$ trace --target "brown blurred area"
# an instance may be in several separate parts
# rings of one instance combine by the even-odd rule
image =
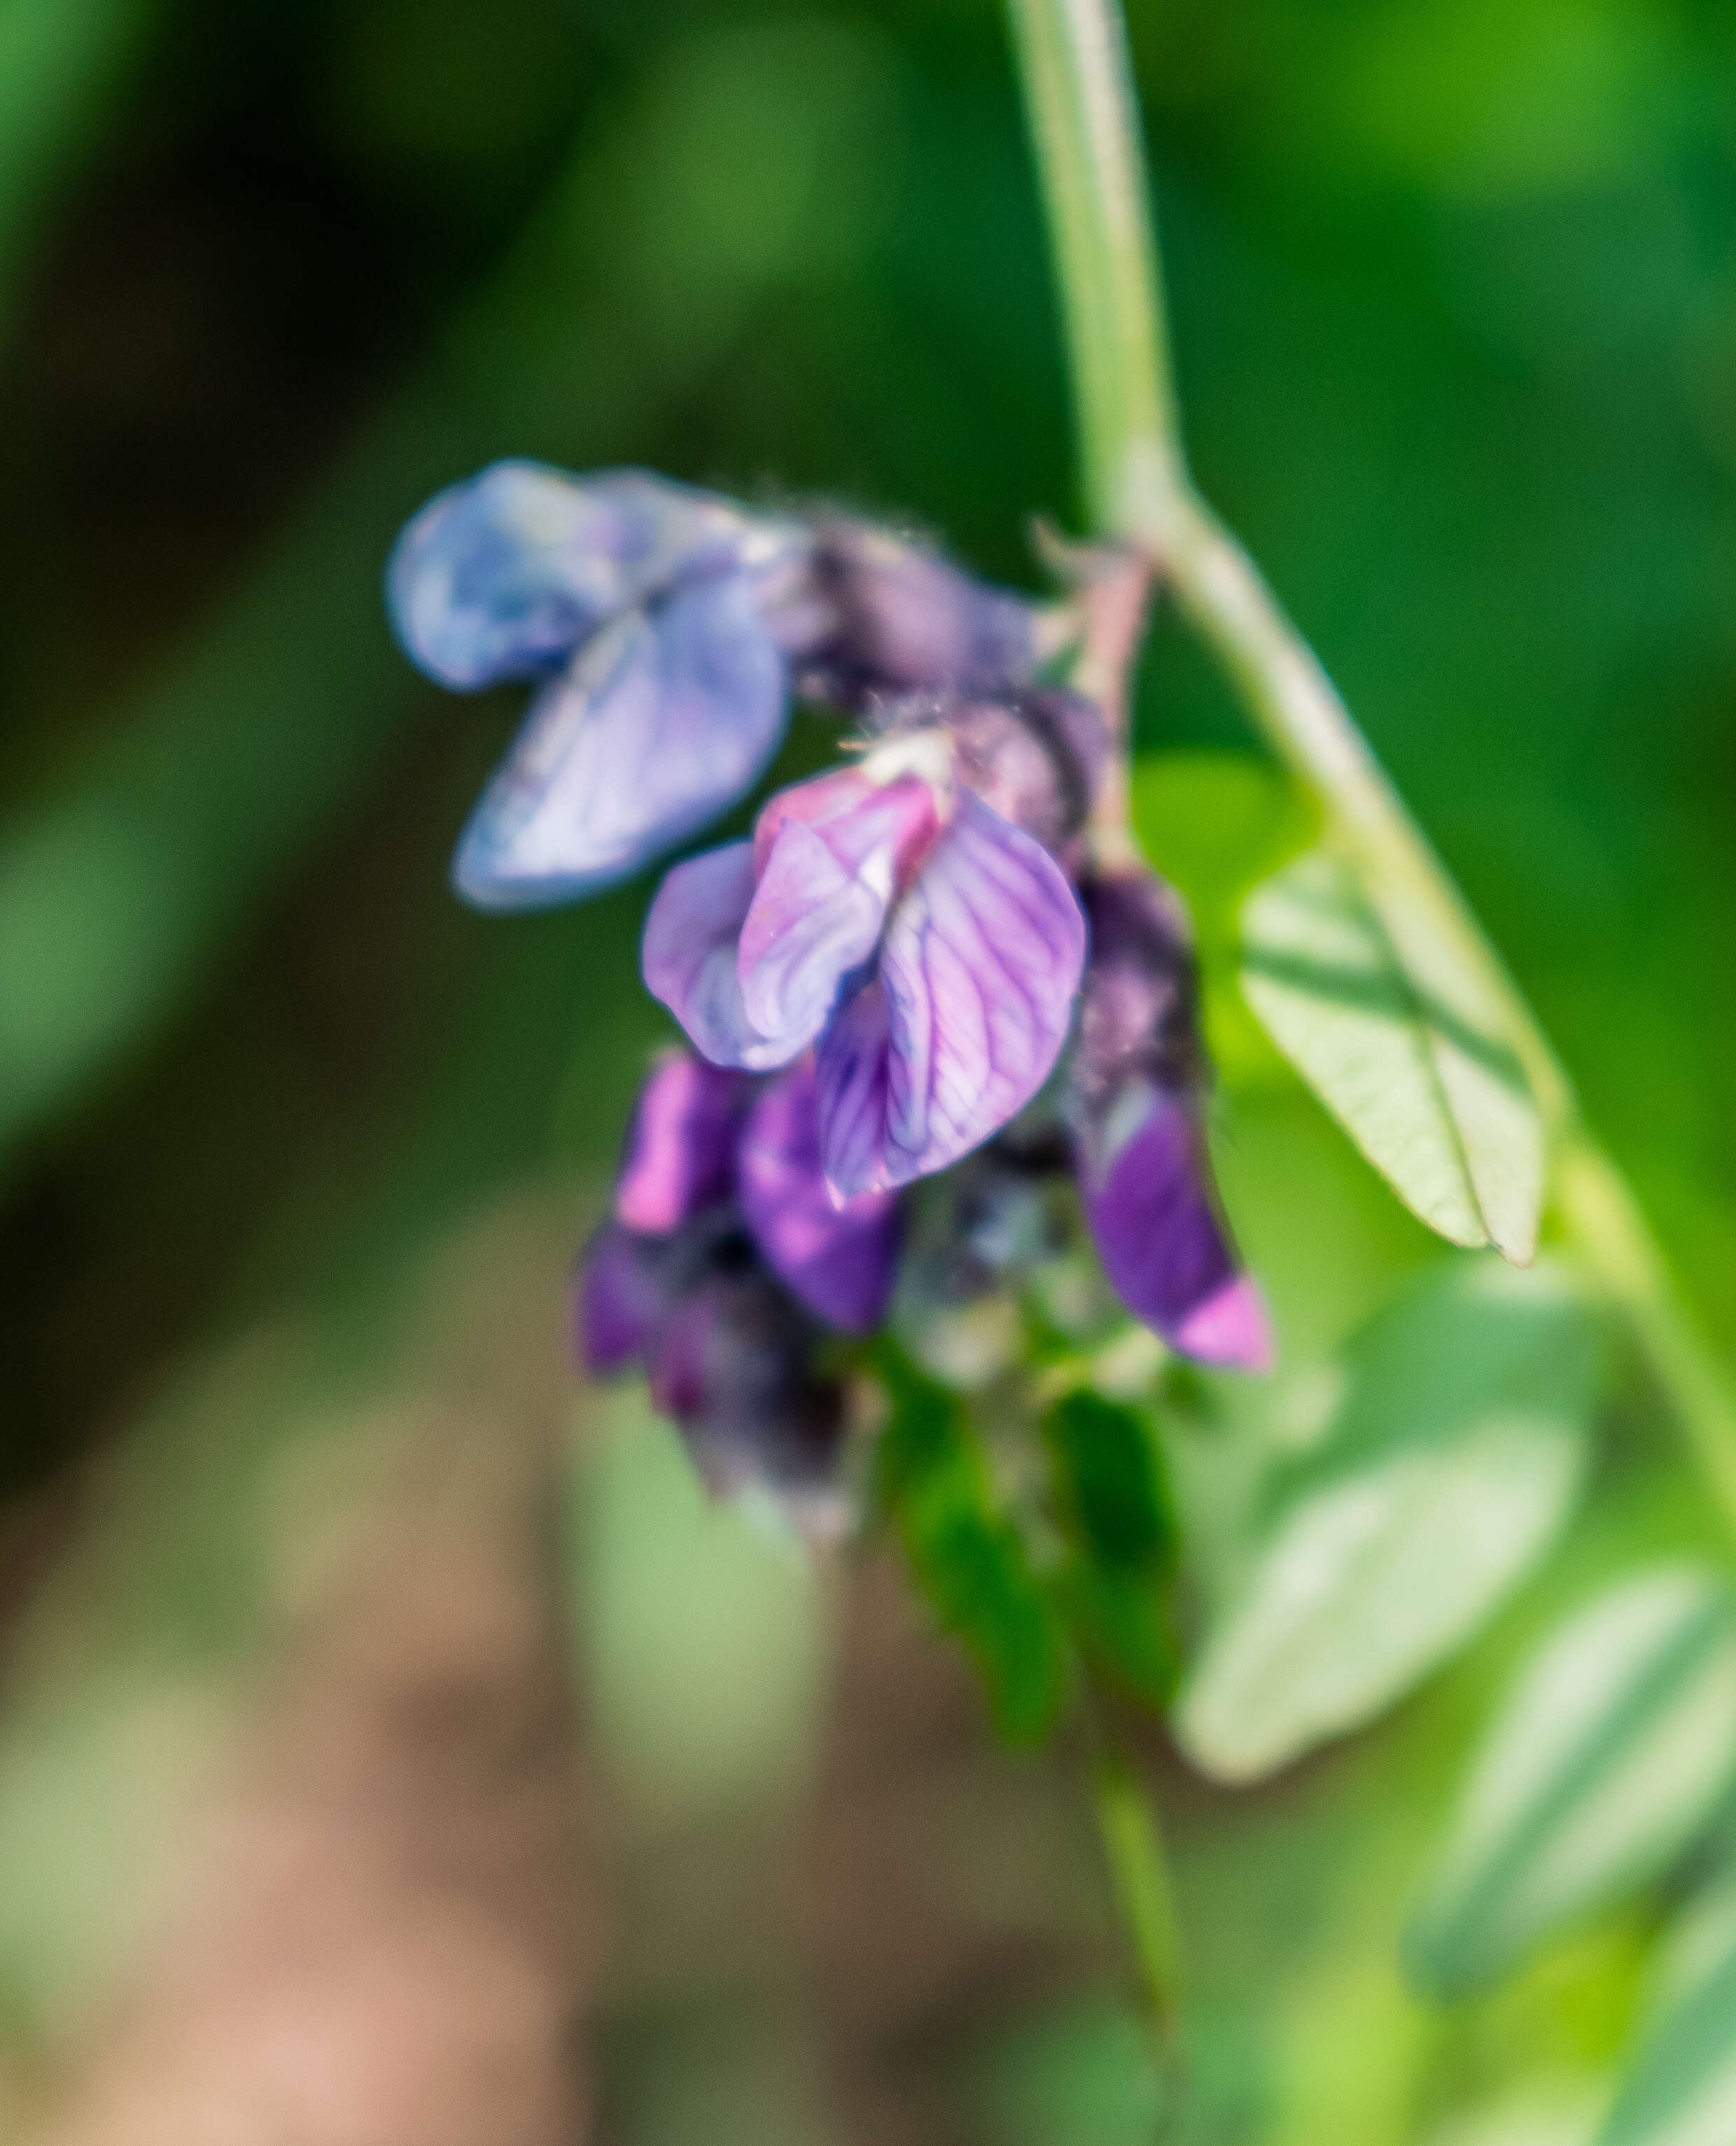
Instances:
[[[126,1945],[33,2070],[15,2135],[32,2146],[552,2146],[593,2138],[921,2139],[972,2136],[959,2103],[959,2059],[980,2029],[1112,1965],[1100,1914],[1093,1841],[1055,1764],[995,1752],[962,1667],[922,1629],[898,1572],[880,1556],[844,1556],[823,1580],[838,1643],[823,1714],[768,1779],[662,1798],[618,1769],[586,1709],[561,1560],[562,1474],[570,1447],[605,1436],[623,1404],[567,1390],[557,1377],[568,1203],[541,1194],[494,1214],[442,1251],[404,1324],[415,1388],[327,1434],[334,1478],[307,1477],[277,1580],[282,1623],[265,1670],[219,1719],[193,1729],[196,1776],[128,1878],[144,1894]]]

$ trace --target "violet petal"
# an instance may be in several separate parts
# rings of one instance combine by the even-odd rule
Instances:
[[[643,1355],[666,1306],[657,1250],[612,1221],[596,1232],[582,1255],[575,1279],[573,1310],[575,1340],[581,1365],[596,1375],[618,1370]]]
[[[696,1212],[726,1197],[733,1185],[736,1145],[752,1086],[746,1076],[683,1053],[674,1053],[656,1067],[640,1092],[613,1205],[616,1220],[632,1230],[652,1235],[670,1233]]]
[[[476,906],[503,910],[544,906],[593,891],[630,874],[719,815],[754,784],[776,750],[786,721],[787,695],[784,662],[758,618],[748,578],[735,574],[686,588],[651,612],[629,611],[591,637],[561,676],[543,688],[521,732],[486,791],[462,835],[451,871],[456,891]]]
[[[1025,1106],[1045,1081],[1065,1040],[1085,959],[1086,933],[1082,910],[1064,874],[1036,841],[963,792],[952,820],[891,915],[877,966],[885,1010],[870,1002],[830,1031],[819,1052],[822,1142],[827,1178],[841,1195],[900,1185],[944,1167],[988,1138]],[[876,1029],[885,1022],[884,1071],[873,1064]]]
[[[901,1235],[901,1219],[896,1195],[872,1191],[838,1204],[831,1196],[821,1165],[817,1080],[811,1062],[804,1060],[764,1091],[749,1115],[739,1151],[739,1195],[742,1214],[764,1259],[800,1301],[816,1316],[844,1330],[865,1333],[880,1323],[891,1294]]]
[[[702,854],[673,868],[666,876],[647,912],[641,951],[641,971],[647,990],[674,1013],[697,1050],[715,1065],[762,1071],[787,1063],[806,1048],[826,1016],[822,1007],[807,1033],[768,1040],[749,1021],[743,1002],[737,961],[738,939],[755,891],[751,843],[743,841]]]
[[[809,1036],[836,1002],[842,981],[871,956],[900,883],[935,832],[938,812],[930,785],[911,775],[879,786],[848,771],[775,798],[761,818],[773,827],[769,844],[756,832],[756,850],[763,850],[756,891],[741,932],[739,962],[745,1009],[753,1027],[769,1037],[798,1032]]]
[[[1086,1218],[1109,1280],[1129,1310],[1180,1350],[1209,1363],[1250,1370],[1268,1369],[1272,1356],[1270,1330],[1258,1290],[1238,1266],[1215,1200],[1201,1129],[1189,1100],[1142,1085],[1119,1100],[1113,1117],[1134,1121],[1103,1155],[1085,1155],[1081,1187]]]
[[[833,1479],[843,1432],[841,1394],[835,1381],[816,1375],[811,1361],[816,1333],[804,1316],[765,1275],[713,1274],[683,1295],[668,1310],[649,1347],[650,1390],[654,1405],[679,1422],[697,1465],[715,1492],[733,1491],[754,1480],[784,1490],[813,1488]]]
[[[1024,683],[1034,662],[1033,607],[1023,597],[975,580],[929,549],[863,522],[840,518],[817,530],[814,579],[831,614],[818,646],[802,651],[826,690],[851,699],[865,691],[924,690],[993,691]]]

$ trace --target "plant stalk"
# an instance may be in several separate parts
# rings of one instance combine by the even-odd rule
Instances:
[[[1550,1142],[1554,1215],[1568,1248],[1625,1321],[1709,1488],[1736,1528],[1736,1406],[1727,1375],[1688,1313],[1637,1199],[1587,1127],[1565,1070],[1516,983],[1364,740],[1314,651],[1286,616],[1252,561],[1194,487],[1181,442],[1158,247],[1124,23],[1118,0],[1008,0],[1066,322],[1087,512],[1094,532],[1139,546],[1222,667],[1271,747],[1319,801],[1331,834],[1402,896],[1451,954],[1524,1062]]]
[[[1181,1953],[1170,1879],[1156,1815],[1142,1782],[1130,1764],[1115,1750],[1100,1744],[1091,1768],[1094,1807],[1112,1891],[1137,1963],[1160,2059],[1173,2084],[1180,2065]]]

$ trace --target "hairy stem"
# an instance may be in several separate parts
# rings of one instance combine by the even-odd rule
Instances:
[[[1096,532],[1140,546],[1226,673],[1272,747],[1319,799],[1334,836],[1397,886],[1476,983],[1524,1065],[1552,1142],[1554,1211],[1569,1248],[1621,1312],[1714,1496],[1736,1526],[1736,1407],[1726,1375],[1689,1315],[1633,1192],[1587,1129],[1565,1070],[1511,976],[1373,754],[1320,664],[1240,544],[1195,490],[1186,467],[1172,381],[1160,259],[1119,0],[1009,0],[1066,318],[1088,511]]]

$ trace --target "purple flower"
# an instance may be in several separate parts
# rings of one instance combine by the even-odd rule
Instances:
[[[752,515],[726,500],[645,472],[616,470],[577,479],[534,462],[508,460],[436,496],[403,530],[387,570],[388,609],[412,660],[442,684],[465,691],[517,678],[540,681],[527,721],[466,824],[451,866],[456,890],[476,906],[506,910],[547,906],[601,890],[696,833],[751,788],[773,756],[786,725],[793,665],[808,691],[853,709],[887,691],[1012,689],[1030,676],[1035,644],[1033,608],[1020,597],[985,587],[925,550],[856,522]]]
[[[747,1119],[737,1152],[738,1197],[743,1220],[765,1260],[800,1302],[829,1325],[851,1332],[867,1332],[880,1323],[891,1292],[902,1229],[897,1196],[888,1190],[868,1190],[840,1202],[832,1197],[821,1170],[818,1080],[811,1060],[806,1058],[764,1088]]]
[[[507,461],[437,496],[403,531],[388,569],[389,608],[406,651],[434,678],[463,691],[512,678],[543,679],[524,727],[465,828],[451,867],[456,891],[476,906],[499,910],[544,906],[601,889],[691,836],[751,788],[774,754],[787,721],[789,663],[766,619],[783,589],[802,572],[809,541],[798,525],[750,516],[727,502],[640,472],[610,472],[581,481],[533,463]]]
[[[837,1384],[816,1370],[814,1355],[826,1327],[866,1333],[885,1315],[902,1237],[896,1197],[873,1193],[840,1205],[830,1199],[819,1171],[816,1072],[806,1061],[768,1082],[673,1053],[657,1065],[642,1090],[629,1134],[611,1220],[596,1234],[579,1267],[574,1305],[576,1337],[584,1365],[596,1374],[643,1365],[656,1405],[678,1421],[714,1487],[754,1475],[778,1485],[816,1473],[841,1435],[842,1404]]]
[[[736,1145],[752,1094],[752,1082],[682,1052],[670,1052],[661,1059],[640,1091],[613,1203],[616,1220],[625,1227],[644,1235],[667,1235],[696,1214],[729,1197],[734,1186]]]
[[[666,1320],[648,1365],[652,1404],[678,1423],[699,1473],[715,1495],[729,1495],[752,1485],[763,1485],[786,1500],[810,1505],[819,1493],[826,1525],[836,1525],[831,1499],[845,1430],[844,1395],[841,1382],[818,1371],[813,1362],[813,1330],[793,1304],[761,1273],[716,1271],[701,1280]]]
[[[876,702],[870,714],[880,736],[906,739],[927,732],[944,735],[955,779],[1007,821],[1033,836],[1074,876],[1083,862],[1083,838],[1094,797],[1112,750],[1101,711],[1094,701],[1067,689],[1051,687],[985,697],[914,694]]]
[[[674,1011],[700,1051],[716,1064],[759,1069],[785,1064],[816,1043],[819,1151],[826,1182],[838,1197],[897,1186],[944,1167],[987,1139],[1026,1104],[1049,1076],[1067,1035],[1085,956],[1085,923],[1069,881],[1040,843],[955,782],[943,732],[890,740],[861,762],[780,794],[763,810],[754,838],[680,865],[666,876],[647,917],[642,962],[647,987]]]
[[[767,1082],[673,1051],[658,1062],[641,1090],[626,1142],[611,1220],[598,1234],[586,1262],[578,1306],[582,1355],[592,1370],[611,1369],[643,1351],[669,1300],[681,1296],[700,1269],[759,1261],[811,1316],[843,1331],[867,1332],[881,1319],[892,1287],[901,1231],[896,1196],[874,1191],[840,1203],[829,1195],[818,1165],[817,1077],[806,1059]]]
[[[1269,1368],[1272,1342],[1259,1290],[1240,1268],[1215,1190],[1200,1120],[1205,1061],[1197,1039],[1192,961],[1185,918],[1175,896],[1150,873],[1129,871],[1101,876],[1084,889],[1094,946],[1082,991],[1080,1043],[1072,1069],[1070,1104],[1083,1209],[1107,1277],[1129,1310],[1183,1353],[1205,1362],[1250,1370]]]

